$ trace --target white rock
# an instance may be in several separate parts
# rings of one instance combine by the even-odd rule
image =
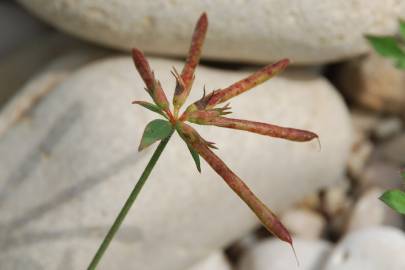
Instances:
[[[321,202],[320,194],[316,193],[312,193],[307,196],[296,205],[299,207],[306,208],[316,210],[314,209],[319,209]]]
[[[325,219],[318,213],[314,211],[307,209],[292,209],[287,211],[280,216],[281,221],[292,234],[297,237],[304,239],[316,239],[320,237],[324,230],[326,225]]]
[[[130,57],[117,57],[98,62],[79,69],[61,83],[57,84],[12,125],[8,125],[10,114],[0,115],[0,125],[9,127],[0,136],[0,230],[1,244],[0,265],[10,263],[17,269],[28,261],[45,269],[82,269],[86,266],[149,159],[153,147],[144,153],[137,153],[136,149],[145,124],[155,118],[154,114],[130,104],[132,100],[149,100]],[[341,179],[351,143],[351,127],[346,107],[336,92],[327,81],[319,77],[302,73],[281,76],[234,100],[232,106],[237,117],[308,129],[318,133],[322,142],[321,152],[316,142],[296,143],[218,128],[197,127],[205,138],[217,142],[219,156],[223,158],[272,209],[281,210],[306,196]],[[135,269],[184,269],[218,249],[236,240],[258,224],[257,219],[213,171],[202,161],[202,174],[197,173],[186,146],[176,134],[166,149],[120,231],[101,263],[100,269],[127,269],[129,264]],[[231,72],[199,67],[191,100],[200,99],[204,83],[209,90],[225,86],[247,75],[243,72]],[[153,59],[151,64],[163,86],[172,92],[174,81],[170,73],[172,65],[182,69],[178,62]],[[24,99],[24,91],[17,104],[12,101],[5,110],[16,111]],[[39,83],[37,91],[41,93],[47,84]],[[27,92],[26,99],[30,100],[32,92]],[[26,87],[34,87],[35,80]]]
[[[331,246],[328,242],[319,240],[312,240],[294,239],[294,245],[299,261],[299,266],[298,266],[291,248],[287,244],[275,239],[262,242],[246,253],[241,259],[238,270],[292,270],[296,269],[303,270],[316,270],[320,269],[331,250]]]
[[[363,133],[356,132],[356,138],[353,144],[351,154],[348,163],[348,172],[352,177],[356,179],[356,180],[360,178],[363,171],[370,157],[374,147],[373,143],[369,140],[365,138]]]
[[[378,198],[385,192],[380,188],[372,188],[365,192],[358,200],[354,206],[349,218],[347,226],[347,231],[353,231],[375,226],[382,225],[391,225],[400,227],[402,218],[400,215],[393,213],[393,211],[382,203]]]
[[[351,201],[348,195],[348,191],[350,187],[349,179],[344,179],[335,185],[325,190],[322,207],[325,212],[331,217],[336,217],[336,215],[339,215],[350,207]]]
[[[219,251],[212,254],[208,257],[196,264],[192,267],[187,270],[231,270],[231,267],[229,262],[223,253],[223,252]]]
[[[331,254],[324,270],[357,270],[361,269],[374,270],[390,269],[391,270],[401,270],[405,269],[405,256],[403,256],[403,252],[405,249],[405,236],[401,230],[389,227],[375,227],[353,232],[347,235],[337,246]]]
[[[288,1],[272,0],[260,0],[251,5],[244,1],[177,1],[117,0],[107,1],[35,0],[18,0],[30,10],[53,25],[80,37],[113,47],[127,50],[135,46],[154,54],[183,56],[187,51],[194,24],[201,13],[206,10],[211,22],[203,55],[206,58],[233,61],[244,61],[265,63],[289,56],[297,64],[312,63],[321,63],[343,59],[366,52],[370,48],[364,38],[365,33],[382,34],[394,33],[398,26],[399,1],[395,0],[378,1],[358,0],[337,1],[333,0],[292,0]]]

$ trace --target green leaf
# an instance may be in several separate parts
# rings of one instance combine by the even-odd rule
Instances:
[[[405,56],[403,57],[402,57],[398,59],[397,60],[395,64],[396,68],[403,70],[405,70]]]
[[[390,207],[395,210],[399,213],[401,214],[405,214],[405,193],[399,190],[388,190],[379,198]]]
[[[405,22],[404,20],[400,20],[399,24],[400,26],[400,33],[402,38],[405,39]]]
[[[404,181],[405,179],[405,170],[403,170],[401,171],[401,175],[402,177]]]
[[[198,171],[201,173],[201,168],[199,155],[191,146],[187,145],[190,152],[193,158],[196,165]]]
[[[137,104],[143,107],[159,114],[165,117],[166,117],[163,113],[160,107],[152,103],[151,103],[144,101],[135,101],[131,103],[133,104]]]
[[[405,57],[404,53],[401,49],[398,44],[398,42],[394,37],[382,36],[381,37],[375,36],[369,36],[371,35],[367,36],[366,37],[375,50],[381,55],[387,57],[396,58]]]
[[[147,124],[147,125],[144,131],[138,151],[142,151],[144,149],[157,141],[164,139],[172,133],[173,127],[170,122],[160,119],[156,119]]]

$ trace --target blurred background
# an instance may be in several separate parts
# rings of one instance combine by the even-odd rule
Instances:
[[[405,71],[396,67],[395,62],[374,51],[365,35],[389,36],[401,41],[399,21],[405,18],[405,1],[401,0],[325,0],[194,1],[66,0],[2,0],[0,6],[0,193],[0,269],[53,269],[61,270],[82,269],[86,267],[151,155],[153,150],[138,153],[137,148],[144,126],[157,116],[131,105],[131,100],[148,100],[142,81],[134,68],[129,52],[134,46],[144,51],[170,99],[176,82],[170,73],[172,66],[181,71],[196,21],[203,11],[208,15],[209,27],[190,102],[201,97],[204,85],[209,91],[225,87],[267,64],[286,58],[291,59],[291,65],[283,74],[232,101],[233,116],[314,131],[319,135],[321,144],[290,142],[212,127],[197,127],[206,139],[217,142],[219,156],[273,209],[293,235],[300,266],[298,267],[290,247],[269,234],[244,204],[202,160],[202,174],[198,173],[183,142],[175,137],[162,157],[98,269],[193,270],[300,270],[405,269],[404,218],[378,199],[385,190],[403,188],[402,171],[405,165]]]

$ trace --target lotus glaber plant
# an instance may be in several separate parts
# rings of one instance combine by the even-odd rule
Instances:
[[[206,140],[191,126],[185,122],[202,125],[209,125],[246,131],[268,136],[300,142],[310,141],[319,137],[315,133],[299,129],[283,127],[270,124],[238,119],[229,118],[224,116],[231,113],[228,100],[243,93],[264,82],[284,70],[289,63],[289,59],[284,59],[271,65],[266,66],[253,74],[223,89],[214,90],[206,96],[205,89],[202,98],[189,105],[181,115],[179,111],[189,95],[194,79],[194,72],[200,60],[200,56],[208,25],[207,15],[203,13],[197,22],[186,62],[180,74],[174,68],[172,73],[176,80],[173,102],[173,111],[171,111],[169,103],[161,84],[156,78],[143,53],[135,47],[132,51],[132,56],[137,70],[146,85],[145,89],[152,99],[154,103],[143,101],[134,101],[133,104],[137,104],[161,115],[165,119],[156,119],[147,124],[143,134],[139,148],[139,152],[154,143],[160,141],[151,159],[122,209],[91,262],[88,269],[94,269],[98,263],[118,229],[140,191],[151,171],[175,130],[186,143],[200,173],[200,157],[202,157],[225,182],[251,209],[269,232],[293,246],[292,237],[277,217],[221,159],[211,149],[216,149],[215,144]]]

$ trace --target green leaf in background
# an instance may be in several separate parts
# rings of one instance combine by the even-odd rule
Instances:
[[[400,23],[400,32],[401,36],[405,41],[405,21],[401,20],[400,19],[399,25]]]
[[[405,57],[405,55],[401,48],[399,47],[398,42],[394,37],[381,37],[368,35],[366,37],[375,50],[381,55],[386,57],[397,58]]]
[[[147,125],[144,131],[138,151],[142,151],[144,149],[157,141],[164,139],[171,134],[173,128],[170,122],[160,119],[156,119],[147,124]]]
[[[163,116],[165,116],[162,111],[160,107],[154,104],[144,101],[135,101],[131,103],[133,104],[137,104],[143,107],[159,114]]]
[[[193,158],[196,165],[198,171],[201,173],[201,168],[199,155],[193,148],[188,145],[187,145],[190,152]]]
[[[395,210],[399,213],[401,214],[405,214],[405,193],[399,190],[394,189],[396,190],[389,190],[385,192],[384,193],[380,198],[380,199],[390,207]]]
[[[405,170],[403,170],[402,172],[401,170],[401,175],[404,181],[405,179]]]
[[[396,59],[396,61],[395,65],[398,69],[405,70],[405,56],[403,57],[402,57],[398,59]]]

